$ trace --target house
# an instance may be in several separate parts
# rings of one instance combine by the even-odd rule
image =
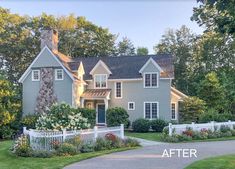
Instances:
[[[38,102],[49,103],[51,99],[55,99],[59,102],[65,102],[77,108],[77,106],[96,109],[97,113],[97,124],[106,124],[106,110],[111,107],[123,107],[128,111],[131,122],[138,118],[154,119],[159,118],[169,121],[178,119],[178,102],[187,96],[182,93],[171,86],[171,82],[174,77],[174,73],[171,55],[126,56],[117,57],[85,57],[71,58],[63,54],[58,51],[58,33],[54,30],[43,30],[41,36],[41,51],[27,69],[19,80],[23,85],[23,114],[33,113],[45,107]]]

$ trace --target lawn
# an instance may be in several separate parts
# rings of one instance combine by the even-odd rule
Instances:
[[[12,145],[12,141],[2,141],[4,142],[0,142],[0,169],[60,169],[69,164],[83,160],[94,157],[114,152],[129,150],[135,148],[122,148],[97,152],[86,153],[80,154],[73,156],[60,157],[44,158],[32,158],[18,157],[11,153],[9,150]]]
[[[227,155],[225,156],[215,157],[202,160],[198,161],[193,163],[184,169],[234,169],[235,167],[235,155]]]
[[[153,141],[160,141],[160,138],[162,133],[153,132],[143,133],[129,132],[125,132],[125,135],[128,136],[139,138],[140,138]]]

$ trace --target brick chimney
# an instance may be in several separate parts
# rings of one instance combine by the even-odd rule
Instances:
[[[58,51],[58,31],[53,29],[44,29],[43,31],[42,29],[41,36],[41,51],[46,45],[51,51],[56,52]]]

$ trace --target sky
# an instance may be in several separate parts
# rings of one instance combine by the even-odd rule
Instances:
[[[136,47],[147,47],[149,51],[149,54],[154,54],[153,46],[157,44],[166,30],[170,28],[177,29],[184,25],[192,29],[193,32],[199,34],[203,32],[203,28],[199,27],[196,22],[192,22],[190,19],[193,13],[193,7],[199,6],[198,5],[195,0],[125,0],[73,0],[70,1],[66,0],[37,0],[32,1],[28,0],[0,0],[0,7],[11,9],[11,12],[23,15],[37,16],[43,12],[57,16],[67,15],[72,13],[78,16],[83,16],[95,24],[109,29],[111,33],[120,35],[118,41],[123,37],[128,37]]]

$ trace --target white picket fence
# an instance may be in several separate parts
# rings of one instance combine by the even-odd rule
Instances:
[[[219,130],[222,125],[224,125],[230,127],[232,130],[234,125],[235,125],[235,121],[230,121],[230,120],[227,122],[216,122],[212,121],[208,123],[198,123],[198,124],[193,122],[190,124],[180,124],[172,125],[172,123],[169,123],[169,136],[172,136],[173,133],[178,134],[182,134],[183,131],[187,130],[187,128],[190,128],[195,131],[202,131],[200,130],[205,129],[209,130],[209,129],[213,131],[216,129],[218,129]]]
[[[122,139],[124,139],[124,126],[122,123],[120,126],[114,127],[102,127],[100,128],[96,126],[92,129],[78,130],[69,131],[65,130],[61,131],[49,131],[35,130],[31,129],[27,130],[25,126],[23,129],[23,132],[25,135],[29,135],[30,142],[30,146],[35,150],[49,150],[49,151],[53,149],[53,147],[52,142],[57,141],[61,143],[76,136],[80,136],[81,140],[85,142],[90,142],[95,141],[98,137],[102,137],[103,139],[107,133],[111,133]]]

